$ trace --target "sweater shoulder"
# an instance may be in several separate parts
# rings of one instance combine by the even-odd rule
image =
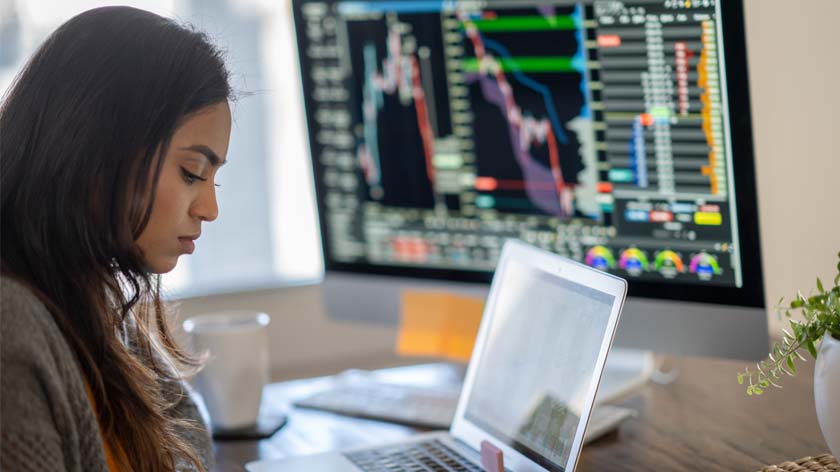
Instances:
[[[0,430],[4,439],[0,443],[0,454],[5,464],[16,464],[9,470],[32,470],[105,471],[106,467],[96,418],[85,392],[84,381],[74,355],[53,317],[38,297],[26,286],[8,277],[0,277],[0,369],[4,373],[0,378]]]
[[[0,337],[4,356],[17,353],[26,355],[39,353],[43,355],[45,346],[57,348],[69,356],[73,356],[58,326],[42,301],[27,287],[21,283],[3,275],[0,279]]]

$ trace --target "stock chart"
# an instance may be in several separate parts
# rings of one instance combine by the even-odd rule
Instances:
[[[515,237],[602,269],[632,277],[739,286],[740,274],[724,79],[718,6],[714,0],[562,1],[452,1],[448,0],[364,1],[312,1],[304,2],[299,13],[299,42],[316,179],[322,191],[322,218],[328,227],[326,243],[337,261],[492,271],[505,238]]]

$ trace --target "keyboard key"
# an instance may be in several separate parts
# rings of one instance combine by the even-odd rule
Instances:
[[[429,471],[438,472],[480,472],[480,468],[441,442],[434,440],[428,442],[409,444],[379,449],[359,451],[344,455],[363,471],[376,472],[382,470],[393,472],[425,472]]]

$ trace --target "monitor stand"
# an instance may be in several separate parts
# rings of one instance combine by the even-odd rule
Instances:
[[[655,365],[654,356],[652,351],[612,347],[609,352],[596,399],[596,403],[609,403],[629,395],[642,388],[652,377],[655,371]]]

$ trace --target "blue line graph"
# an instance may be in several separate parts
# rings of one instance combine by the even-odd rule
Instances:
[[[525,86],[541,94],[543,97],[549,117],[555,130],[555,133],[559,141],[563,144],[568,144],[568,139],[564,130],[561,125],[553,100],[553,97],[548,87],[537,82],[519,71],[513,71],[514,78]],[[512,55],[506,47],[496,41],[481,37],[486,48],[493,51],[506,58],[511,58]]]
[[[649,184],[647,172],[647,156],[644,127],[641,116],[637,116],[633,121],[632,132],[632,136],[629,143],[630,167],[635,169],[634,178],[636,185],[642,188],[647,188]]]
[[[581,110],[581,117],[587,119],[591,118],[591,111],[588,104],[589,96],[589,89],[588,76],[586,72],[586,59],[585,42],[583,20],[583,6],[578,2],[572,15],[577,29],[576,34],[578,45],[578,49],[574,57],[575,63],[581,73],[582,78],[580,87],[582,95],[584,98],[584,104]]]

